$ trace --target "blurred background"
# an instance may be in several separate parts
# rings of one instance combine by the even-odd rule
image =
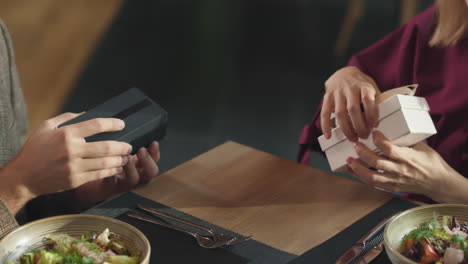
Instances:
[[[168,136],[161,144],[162,157],[160,163],[161,172],[167,170],[228,140],[232,140],[295,161],[298,148],[297,142],[303,126],[311,120],[323,94],[325,80],[335,71],[344,66],[352,54],[372,44],[433,3],[431,0],[125,0],[0,0],[0,16],[7,25],[13,38],[17,64],[29,113],[31,130],[36,129],[40,122],[65,111],[82,112],[131,87],[139,87],[169,112]],[[327,162],[317,154],[311,159],[314,167],[329,170]]]

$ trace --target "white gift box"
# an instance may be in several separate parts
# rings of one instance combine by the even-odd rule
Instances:
[[[379,121],[378,125],[375,129],[380,131],[394,144],[400,146],[411,146],[437,133],[434,124],[429,114],[429,107],[425,98],[399,94],[391,96],[378,105],[379,109]],[[319,143],[326,156],[333,171],[342,171],[347,167],[346,160],[349,157],[358,158],[353,143],[348,140],[343,133],[339,126],[331,130],[331,137],[327,140],[323,135],[318,138]],[[371,150],[378,153],[379,151],[373,142],[372,134],[366,139],[359,139],[359,141],[366,145]]]

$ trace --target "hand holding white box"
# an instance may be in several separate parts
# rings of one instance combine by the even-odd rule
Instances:
[[[380,131],[393,143],[399,146],[411,146],[437,133],[434,124],[429,114],[429,107],[425,98],[409,95],[397,94],[405,91],[405,87],[400,87],[381,94],[380,99],[385,98],[379,105],[379,121],[378,126],[374,129]],[[342,171],[347,167],[346,160],[349,157],[358,158],[353,146],[353,143],[349,141],[343,133],[340,127],[332,129],[330,139],[326,139],[323,135],[318,138],[319,143],[322,149],[325,153],[329,162],[330,166],[333,171]],[[364,144],[371,150],[377,153],[379,151],[373,143],[372,134],[366,139],[359,139],[360,142]]]

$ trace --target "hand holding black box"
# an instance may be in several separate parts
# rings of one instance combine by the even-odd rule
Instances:
[[[132,145],[132,154],[135,154],[139,148],[148,146],[153,141],[158,141],[162,140],[166,133],[166,129],[168,120],[168,115],[166,111],[137,88],[133,88],[101,104],[81,115],[61,125],[64,126],[77,123],[96,118],[115,118],[122,119],[125,123],[125,127],[122,131],[100,133],[84,139],[88,142],[93,142],[111,140],[126,142]]]

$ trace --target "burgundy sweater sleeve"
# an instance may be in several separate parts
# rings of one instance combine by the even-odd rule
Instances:
[[[434,10],[433,6],[414,18],[407,24],[397,29],[382,39],[366,49],[354,55],[349,61],[348,66],[354,66],[358,68],[363,72],[373,78],[381,91],[383,91],[412,83],[415,64],[414,61],[417,56],[419,46],[423,45],[427,45],[427,28],[430,24]],[[305,164],[309,164],[311,151],[321,151],[317,138],[322,134],[320,126],[320,114],[322,102],[313,116],[311,123],[306,125],[303,129],[299,142],[300,147],[298,155],[298,162]]]

